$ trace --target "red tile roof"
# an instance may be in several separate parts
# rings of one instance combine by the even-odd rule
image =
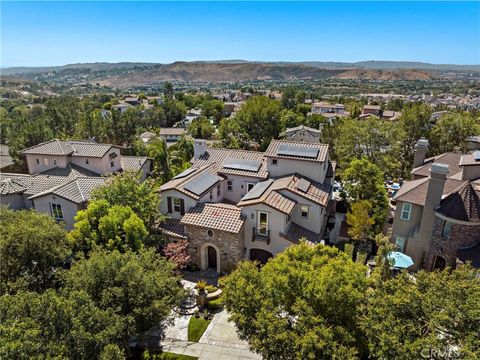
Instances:
[[[197,226],[209,229],[219,230],[234,233],[238,233],[241,231],[244,224],[244,218],[241,213],[241,209],[236,206],[222,203],[202,203],[188,211],[183,217],[180,222],[180,224]]]

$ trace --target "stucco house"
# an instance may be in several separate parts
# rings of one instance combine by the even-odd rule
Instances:
[[[392,231],[392,239],[398,250],[403,252],[412,257],[415,264],[412,268],[416,269],[423,267],[430,270],[443,268],[448,265],[453,267],[459,262],[471,261],[474,266],[480,267],[480,151],[472,154],[463,154],[455,152],[442,154],[432,158],[424,159],[429,144],[424,138],[417,141],[414,165],[412,172],[412,180],[405,182],[394,197],[396,204],[396,211]]]
[[[140,173],[142,182],[151,172],[152,163],[151,159],[144,157],[122,156],[119,147],[112,145],[78,141],[63,141],[55,139],[51,141],[39,144],[23,151],[28,169],[29,174],[0,173],[0,204],[8,206],[13,209],[29,209],[33,208],[40,212],[48,214],[62,222],[67,230],[72,229],[77,211],[85,208],[91,193],[95,188],[105,183],[108,175],[124,171],[129,171]]]
[[[169,219],[161,225],[164,236],[170,240],[187,239],[189,243],[188,250],[193,262],[203,269],[210,267],[220,272],[227,271],[242,259],[258,260],[263,263],[303,237],[314,244],[329,239],[327,227],[332,198],[332,186],[336,165],[328,160],[328,145],[282,140],[273,140],[265,152],[250,151],[207,147],[205,140],[195,140],[193,166],[161,186],[161,212],[168,215]]]

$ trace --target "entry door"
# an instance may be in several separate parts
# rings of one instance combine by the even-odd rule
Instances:
[[[214,248],[211,246],[209,246],[208,249],[208,267],[213,268],[216,270],[217,268],[217,256],[215,248]]]

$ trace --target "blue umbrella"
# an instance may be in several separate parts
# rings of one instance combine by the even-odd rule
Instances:
[[[390,252],[387,256],[388,259],[390,264],[394,267],[399,268],[407,268],[413,265],[414,263],[410,257],[400,252],[392,251],[394,252]]]

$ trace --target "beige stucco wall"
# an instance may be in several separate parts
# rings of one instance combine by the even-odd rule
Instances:
[[[242,212],[245,216],[245,248],[247,249],[246,258],[249,258],[251,249],[260,249],[265,250],[275,255],[282,251],[287,247],[292,245],[292,243],[279,235],[282,232],[286,231],[288,225],[286,221],[287,217],[286,215],[274,209],[263,204],[254,204],[252,205],[243,207]],[[271,242],[267,245],[266,241],[252,241],[252,235],[253,227],[257,228],[257,217],[258,211],[263,211],[268,213],[270,236]]]
[[[4,206],[8,206],[10,209],[15,210],[24,209],[25,207],[24,197],[23,194],[10,194],[6,195],[1,195],[0,198],[0,205]]]
[[[247,192],[247,183],[253,183],[255,184],[263,180],[257,178],[234,175],[227,175],[228,179],[223,182],[224,188],[224,197],[230,201],[235,202],[233,203],[238,203],[241,199]],[[227,191],[227,181],[232,181],[232,191]]]
[[[476,165],[463,166],[463,168],[462,179],[467,180],[471,180],[475,179],[480,178],[480,164]]]
[[[296,173],[304,176],[308,178],[317,182],[324,183],[327,168],[326,164],[329,162],[322,162],[306,161],[277,158],[277,165],[272,165],[272,158],[268,158],[267,163],[268,170],[271,177],[279,177],[289,175]]]
[[[44,155],[30,154],[26,154],[25,156],[28,169],[29,173],[33,174],[51,169],[57,167],[65,168],[69,161],[67,156],[58,156]],[[39,164],[35,163],[37,158],[39,160]],[[47,165],[44,164],[44,160],[48,161]],[[54,164],[54,160],[56,161],[56,165]]]
[[[52,216],[51,207],[50,205],[53,203],[62,205],[61,206],[65,224],[64,227],[67,231],[73,229],[75,223],[74,218],[77,213],[79,209],[78,205],[70,201],[60,197],[50,194],[33,199],[33,204],[35,209],[39,212]]]
[[[112,148],[101,158],[90,157],[72,156],[70,161],[75,164],[99,174],[112,173],[119,171],[121,168],[121,157],[119,148]],[[114,153],[117,155],[114,159],[110,159],[110,154]],[[114,161],[114,165],[112,168],[109,162]],[[86,160],[89,160],[87,165]]]
[[[414,228],[421,222],[421,216],[424,208],[418,205],[412,204],[412,209],[409,221],[401,219],[401,214],[404,202],[398,201],[396,205],[396,209],[392,229],[393,241],[395,238],[395,236],[398,236],[406,238],[411,235]]]
[[[291,218],[293,222],[305,228],[318,234],[322,233],[325,226],[326,219],[325,218],[325,209],[317,204],[314,203],[302,197],[285,190],[282,190],[281,193],[287,197],[293,200],[297,203],[292,211]],[[301,205],[309,205],[309,214],[308,218],[301,217]]]

